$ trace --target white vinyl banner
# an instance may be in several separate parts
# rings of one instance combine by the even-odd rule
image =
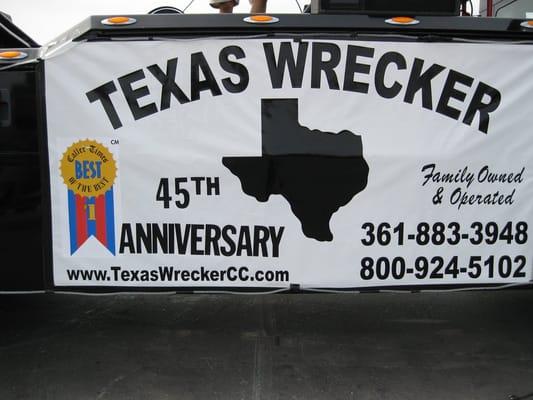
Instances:
[[[343,288],[430,285],[470,285],[530,282],[533,254],[529,227],[533,225],[533,46],[508,44],[368,42],[330,39],[207,38],[191,40],[81,43],[45,61],[47,121],[52,213],[54,286],[284,288],[296,283],[303,288]]]

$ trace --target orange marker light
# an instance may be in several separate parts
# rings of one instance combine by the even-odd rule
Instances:
[[[243,19],[246,22],[256,24],[266,24],[275,23],[279,21],[279,19],[275,17],[267,15],[252,15]]]
[[[251,19],[252,20],[256,22],[270,22],[272,19],[272,17],[267,15],[254,15],[250,17]]]
[[[525,21],[521,23],[521,26],[528,29],[533,29],[533,20],[527,20],[529,21]]]
[[[403,16],[397,16],[399,17],[394,17],[386,20],[385,22],[389,24],[396,25],[414,25],[419,23],[421,21],[416,20],[415,18]]]
[[[393,21],[398,23],[405,24],[410,23],[416,20],[412,19],[414,18],[408,17],[396,17],[392,18]]]
[[[26,58],[27,54],[23,52],[19,51],[3,51],[5,52],[0,52],[0,59],[9,60],[13,60]]]
[[[121,24],[127,22],[129,22],[129,18],[127,17],[111,17],[113,18],[109,18],[108,20],[110,23]]]
[[[110,17],[105,19],[101,21],[102,24],[107,25],[130,25],[136,22],[136,19],[130,17],[120,16],[116,16],[114,17]]]

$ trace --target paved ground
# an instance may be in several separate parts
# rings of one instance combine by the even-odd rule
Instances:
[[[487,399],[506,400],[510,395],[525,396],[533,391],[533,291],[509,291],[435,294],[295,295],[255,296],[201,295],[94,297],[65,295],[0,296],[0,400],[37,399],[66,400],[91,399],[184,399],[374,399]]]

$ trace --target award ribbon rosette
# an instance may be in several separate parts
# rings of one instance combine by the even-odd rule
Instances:
[[[68,189],[68,213],[70,237],[70,251],[71,255],[85,243],[92,235],[115,256],[114,198],[113,189],[117,171],[116,163],[111,152],[104,145],[93,140],[81,140],[69,146],[63,155],[60,164],[60,170],[62,178]]]

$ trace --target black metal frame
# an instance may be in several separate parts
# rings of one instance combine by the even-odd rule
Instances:
[[[40,46],[29,36],[19,28],[4,15],[0,13],[0,48],[36,48]]]
[[[420,15],[435,15],[452,16],[459,15],[459,0],[448,0],[446,5],[443,0],[433,0],[431,3],[426,0],[418,1],[418,4],[408,3],[395,0],[390,0],[384,3],[383,0],[364,0],[352,1],[353,5],[349,5],[347,1],[341,2],[339,4],[338,0],[317,0],[317,12],[320,14],[332,14],[349,13],[379,15],[389,15],[393,13],[405,15],[415,14]],[[432,3],[438,3],[445,10],[435,11],[436,7]],[[419,8],[418,13],[414,10],[415,6]]]
[[[420,21],[415,25],[398,26],[385,23],[386,19],[395,15],[372,16],[366,15],[320,15],[298,14],[273,14],[280,22],[269,24],[251,24],[244,21],[246,14],[209,15],[128,15],[138,21],[134,24],[122,26],[108,26],[100,22],[109,16],[92,16],[77,26],[75,30],[78,34],[74,37],[74,41],[100,41],[111,40],[167,38],[171,37],[180,38],[204,36],[247,36],[261,34],[271,35],[290,34],[349,34],[353,35],[374,34],[395,34],[411,36],[416,39],[431,38],[438,41],[454,38],[488,40],[533,40],[533,30],[528,30],[520,26],[524,19],[458,17],[430,16],[413,16]]]

